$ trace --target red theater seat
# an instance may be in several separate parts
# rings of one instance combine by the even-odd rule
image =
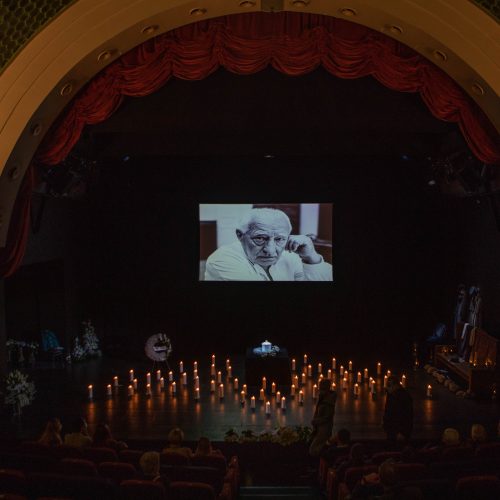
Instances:
[[[54,457],[58,459],[69,458],[82,458],[82,451],[75,447],[62,444],[63,445],[56,446],[51,450]]]
[[[172,482],[170,485],[168,499],[177,500],[215,500],[216,496],[212,487],[206,484],[193,482]]]
[[[93,462],[88,460],[67,458],[60,461],[58,468],[58,473],[77,476],[97,477],[97,471],[96,467]]]
[[[477,458],[489,458],[500,459],[500,442],[495,443],[487,443],[482,445],[477,448],[476,453]]]
[[[118,456],[116,452],[112,449],[103,447],[98,447],[92,448],[87,448],[82,451],[82,455],[84,459],[91,461],[96,464],[100,464],[102,462],[118,462]]]
[[[119,452],[119,461],[124,462],[132,464],[135,468],[139,468],[140,467],[139,462],[141,457],[144,453],[144,451],[140,450],[133,450],[127,449],[129,450],[123,450]]]
[[[338,485],[338,494],[337,499],[342,500],[348,497],[352,491],[355,485],[360,481],[363,476],[369,474],[378,472],[378,466],[374,465],[368,465],[366,466],[358,467],[354,467],[350,468],[345,471],[344,481]]]
[[[490,475],[492,476],[477,476],[463,477],[457,481],[456,488],[457,500],[498,500],[500,497],[500,479],[496,476]]]
[[[471,460],[474,456],[474,452],[473,448],[465,446],[460,446],[456,447],[452,447],[444,449],[441,455],[441,461],[452,461]]]
[[[382,452],[376,453],[372,455],[372,462],[377,465],[379,465],[385,461],[388,460],[393,460],[397,462],[401,460],[401,452],[392,451],[388,451],[386,452]]]
[[[19,451],[22,453],[34,454],[38,455],[42,455],[46,456],[51,454],[51,450],[48,446],[35,441],[25,441],[20,444]]]
[[[426,466],[422,464],[411,464],[399,463],[395,465],[396,472],[399,481],[409,481],[414,480],[425,479],[428,475],[428,470]]]
[[[127,463],[113,462],[103,462],[99,464],[98,469],[99,475],[104,478],[107,478],[118,484],[123,481],[126,480],[134,479],[136,475],[136,471],[135,467],[131,464]]]
[[[227,467],[227,463],[225,457],[221,456],[211,455],[213,456],[196,456],[191,458],[191,464],[194,466],[201,466],[214,468],[218,470],[222,473],[225,474]]]
[[[165,488],[164,488],[163,484],[157,482],[140,480],[126,480],[121,483],[119,489],[119,498],[122,500],[166,500]],[[172,498],[169,494],[169,499]]]
[[[178,453],[166,452],[162,452],[160,455],[160,461],[161,465],[166,466],[174,466],[189,465],[191,460],[187,457]]]
[[[27,495],[28,486],[27,481],[25,475],[22,471],[10,469],[0,469],[0,492],[5,493],[23,495]]]

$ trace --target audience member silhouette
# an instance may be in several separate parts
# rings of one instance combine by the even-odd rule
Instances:
[[[180,428],[176,427],[170,431],[167,437],[168,444],[163,450],[164,453],[174,453],[182,455],[190,459],[194,454],[190,448],[182,446],[182,442],[184,441],[184,433]]]
[[[39,443],[50,447],[60,445],[63,443],[62,436],[61,438],[62,425],[59,418],[54,417],[48,421],[42,434],[38,441]]]
[[[104,447],[113,449],[118,452],[124,449],[129,448],[125,442],[114,439],[112,435],[111,431],[109,427],[105,422],[100,422],[96,427],[93,437],[93,446],[98,447]]]
[[[88,432],[88,428],[86,420],[82,417],[77,417],[72,423],[70,427],[71,432],[65,435],[64,440],[64,444],[78,448],[82,448],[87,447],[92,445],[92,440]]]

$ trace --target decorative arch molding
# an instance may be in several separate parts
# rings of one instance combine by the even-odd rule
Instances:
[[[13,207],[21,182],[35,152],[48,129],[78,91],[97,73],[132,48],[157,35],[197,21],[238,13],[277,10],[312,13],[341,18],[372,28],[400,41],[430,60],[445,71],[475,100],[496,129],[500,131],[500,107],[498,101],[500,90],[500,71],[498,60],[500,29],[496,21],[467,0],[445,0],[423,3],[416,0],[378,0],[374,2],[370,0],[312,0],[308,1],[288,0],[172,0],[167,3],[152,0],[78,0],[58,16],[29,42],[0,76],[0,247],[5,246]]]

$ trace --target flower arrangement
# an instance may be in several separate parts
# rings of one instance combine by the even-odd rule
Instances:
[[[78,336],[74,338],[74,345],[72,353],[72,359],[76,361],[83,361],[87,356],[87,354],[83,346],[80,344],[80,340]]]
[[[257,434],[250,430],[243,430],[240,435],[233,429],[229,429],[225,435],[225,441],[228,442],[244,443],[253,442],[271,442],[279,444],[283,446],[288,446],[295,443],[309,441],[312,433],[312,428],[307,426],[280,426],[271,431],[266,430]]]
[[[95,333],[95,329],[92,324],[90,319],[89,319],[82,322],[83,327],[84,331],[83,336],[83,348],[87,356],[92,357],[100,357],[102,354],[99,348],[99,339]]]
[[[28,381],[28,376],[17,370],[13,370],[6,376],[6,393],[5,404],[11,404],[19,409],[32,403],[36,391],[33,383]]]

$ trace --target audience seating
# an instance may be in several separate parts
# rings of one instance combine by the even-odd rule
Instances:
[[[79,459],[65,458],[60,461],[58,468],[59,473],[64,474],[78,476],[93,477],[97,477],[97,471],[96,467],[94,463],[88,460],[83,459]]]
[[[123,450],[119,452],[119,461],[124,462],[132,464],[137,470],[140,466],[139,463],[140,459],[144,452],[143,450],[134,450],[126,449],[128,450]]]
[[[170,466],[186,466],[190,464],[190,459],[186,456],[179,453],[169,452],[162,452],[160,455],[160,461],[161,465]]]
[[[477,448],[475,453],[476,457],[481,458],[488,458],[500,460],[500,442],[493,443],[487,443],[483,444]]]
[[[157,482],[141,480],[126,480],[121,483],[119,487],[119,498],[122,500],[166,500],[166,493],[163,484]]]
[[[120,484],[120,482],[126,480],[135,479],[137,473],[136,469],[133,465],[128,463],[112,462],[101,462],[98,466],[98,472],[100,477],[106,478],[112,481],[116,484]]]
[[[474,457],[474,452],[473,448],[466,446],[458,446],[456,447],[452,447],[446,448],[442,451],[441,456],[441,460],[446,461],[452,461],[469,460]]]
[[[177,500],[214,500],[217,498],[213,488],[209,485],[197,482],[191,482],[177,481],[171,483],[168,492],[168,499]]]
[[[56,459],[69,458],[84,458],[81,450],[72,446],[62,444],[52,448],[52,454]]]
[[[0,492],[5,493],[22,495],[26,495],[28,491],[28,486],[25,474],[22,471],[10,469],[0,469]]]
[[[412,480],[425,479],[428,475],[428,470],[426,466],[422,464],[414,463],[413,464],[409,463],[397,463],[395,466],[398,477],[400,481],[408,481]]]
[[[367,465],[365,466],[357,467],[353,467],[346,470],[345,473],[344,481],[338,485],[338,500],[343,500],[349,496],[353,489],[356,484],[360,481],[363,476],[369,474],[378,472],[378,466],[374,465]]]
[[[95,463],[96,464],[103,462],[118,462],[118,456],[115,450],[109,448],[101,447],[89,447],[82,450],[82,457]]]
[[[372,461],[375,465],[379,465],[385,461],[391,459],[389,460],[393,460],[398,463],[401,459],[401,452],[389,451],[382,451],[384,452],[379,452],[372,455]]]
[[[496,476],[489,475],[491,476],[477,476],[465,477],[458,480],[456,486],[457,500],[498,500],[500,497],[500,479]]]

